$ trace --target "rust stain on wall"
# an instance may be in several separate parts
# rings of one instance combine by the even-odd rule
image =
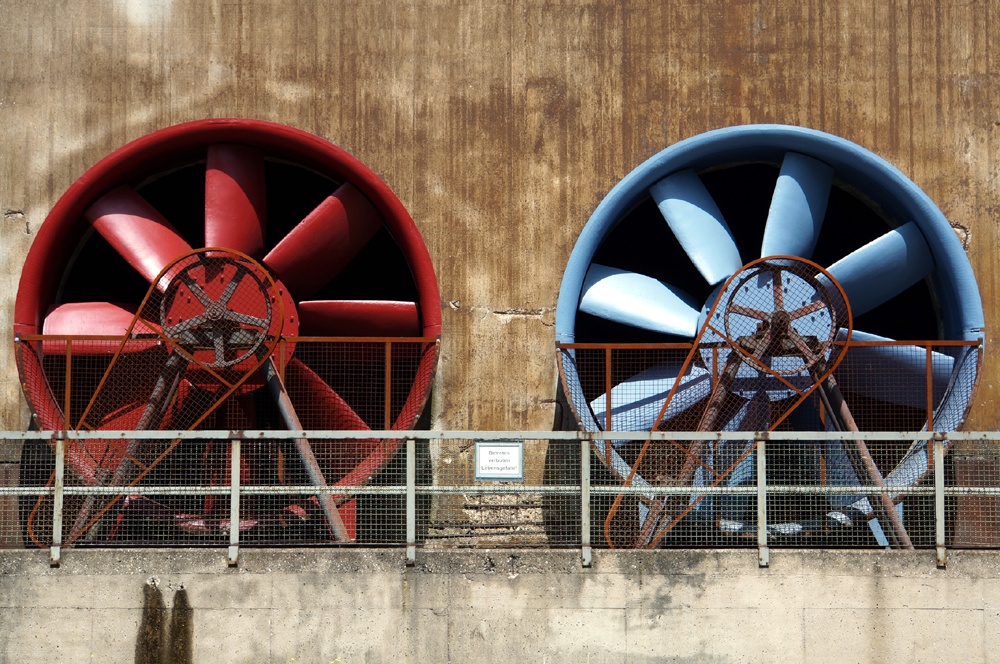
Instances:
[[[606,191],[643,160],[675,141],[720,126],[754,122],[794,123],[838,134],[885,157],[922,187],[966,236],[967,248],[982,290],[988,325],[997,319],[999,117],[995,4],[945,4],[926,1],[867,3],[721,1],[565,3],[525,0],[506,3],[288,2],[173,0],[138,11],[128,2],[89,0],[68,5],[29,0],[2,3],[7,29],[0,56],[6,65],[0,81],[0,209],[24,212],[1,228],[0,325],[9,330],[13,297],[31,235],[62,192],[91,164],[127,141],[166,125],[210,116],[249,116],[299,126],[344,146],[384,178],[410,210],[431,251],[443,294],[445,335],[433,426],[447,428],[548,428],[556,377],[550,316],[479,315],[483,312],[551,311],[572,243]],[[996,429],[1000,369],[989,351],[970,426]],[[0,427],[24,426],[11,351],[0,354]],[[998,341],[989,326],[988,349]]]

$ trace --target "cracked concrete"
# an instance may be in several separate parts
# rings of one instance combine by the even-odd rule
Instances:
[[[579,552],[496,549],[464,551],[418,551],[416,566],[406,567],[403,551],[390,549],[241,550],[239,568],[227,568],[225,550],[149,550],[66,550],[62,568],[50,569],[45,551],[0,551],[0,661],[130,661],[140,640],[149,649],[168,639],[172,647],[189,648],[188,661],[270,662],[386,661],[707,662],[842,662],[847,652],[851,661],[995,661],[1000,612],[994,599],[1000,583],[1000,560],[992,552],[952,551],[945,571],[935,567],[933,552],[773,550],[769,569],[758,568],[755,550],[595,552],[592,568],[580,568]],[[165,616],[183,619],[168,631]]]

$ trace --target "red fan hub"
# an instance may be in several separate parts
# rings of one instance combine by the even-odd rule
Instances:
[[[282,336],[296,336],[298,329],[298,316],[294,302],[283,285],[272,277],[264,267],[246,255],[224,250],[201,250],[181,258],[169,267],[158,282],[158,322],[165,336],[191,358],[191,382],[202,389],[216,389],[220,384],[214,373],[229,376],[253,370],[261,358],[271,353]],[[263,379],[256,374],[240,387],[241,393],[259,388]],[[285,343],[281,353],[286,361],[294,350],[294,344]]]

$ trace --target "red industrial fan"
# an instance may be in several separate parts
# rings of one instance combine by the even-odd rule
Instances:
[[[22,271],[15,312],[18,368],[35,426],[45,430],[260,429],[325,430],[410,429],[418,422],[431,388],[440,329],[440,299],[429,255],[409,214],[384,183],[356,159],[323,139],[289,127],[255,120],[219,119],[180,124],[138,139],[105,157],[69,188],[42,225]],[[88,485],[225,484],[229,448],[225,441],[155,441],[136,438],[74,441],[67,448],[68,481]],[[221,501],[209,497],[167,497],[143,494],[81,498],[70,513],[70,541],[137,543],[220,536],[231,527]],[[239,472],[249,484],[357,485],[366,483],[393,458],[398,440],[339,441],[248,442]],[[353,541],[357,534],[356,500],[327,491],[315,495],[248,498],[239,527],[262,541],[289,541],[289,528],[338,541]],[[22,460],[22,484],[42,484],[50,480],[49,449],[28,445]],[[27,539],[44,546],[45,498],[21,503]]]

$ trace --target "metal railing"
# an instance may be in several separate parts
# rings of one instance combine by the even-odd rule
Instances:
[[[20,482],[0,487],[5,547],[38,546],[49,549],[52,563],[58,565],[66,546],[226,546],[230,563],[236,565],[241,546],[368,545],[401,547],[412,564],[419,548],[514,547],[578,548],[584,565],[589,565],[593,547],[734,546],[756,547],[761,566],[766,566],[773,546],[882,546],[935,549],[937,565],[946,565],[948,547],[995,546],[1000,528],[1000,478],[992,451],[1000,432],[711,432],[327,431],[142,431],[143,444],[171,443],[181,475],[154,482],[115,487],[77,477],[66,457],[81,441],[132,441],[136,431],[0,432],[8,461],[20,445]],[[632,441],[668,447],[699,441],[708,447],[739,443],[745,468],[738,483],[729,472],[684,486],[613,481],[596,456],[613,442],[623,449]],[[820,474],[807,481],[789,481],[789,458],[814,455],[821,469],[832,465],[830,447],[855,441],[900,443],[921,456],[920,473],[904,478],[887,477],[881,487]],[[350,446],[373,439],[401,442],[399,452],[372,481],[346,474],[345,480],[322,488],[301,479],[281,456],[283,447],[298,440]],[[331,495],[352,538],[338,540],[315,497]],[[249,472],[248,457],[285,466],[279,483]],[[79,523],[80,501],[95,495],[102,506],[88,523]],[[900,515],[895,527],[874,506],[885,495]],[[947,454],[959,442],[980,448],[982,459]],[[906,547],[886,533],[894,527],[909,529]],[[218,461],[209,473],[199,469],[212,456]],[[487,454],[496,452],[505,463],[491,466]],[[986,534],[969,539],[970,528]]]

